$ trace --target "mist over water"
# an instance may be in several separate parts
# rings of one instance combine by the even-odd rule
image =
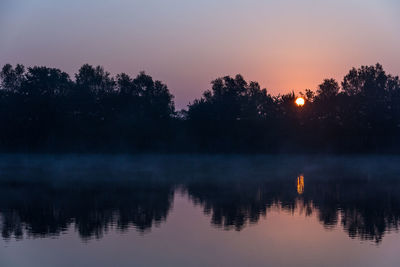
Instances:
[[[6,266],[47,266],[90,263],[105,267],[109,264],[166,265],[183,264],[197,267],[203,264],[242,265],[244,260],[251,265],[270,264],[298,265],[352,262],[356,265],[363,266],[378,263],[384,249],[389,265],[398,263],[395,250],[400,244],[398,232],[400,213],[400,156],[329,156],[205,155],[148,155],[142,156],[102,155],[0,155],[0,215],[1,221],[0,262]],[[298,259],[291,261],[284,256],[290,249],[304,254]],[[61,262],[54,256],[70,248],[73,258],[62,256]],[[352,258],[349,252],[362,254],[364,258]],[[213,247],[216,252],[206,255],[207,247]],[[189,259],[203,259],[197,263]],[[259,256],[267,255],[268,259]]]

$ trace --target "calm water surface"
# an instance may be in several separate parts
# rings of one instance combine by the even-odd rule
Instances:
[[[400,235],[398,231],[400,215],[400,156],[343,156],[339,157],[311,156],[205,156],[183,155],[175,156],[147,155],[143,156],[57,155],[2,155],[0,159],[0,266],[254,266],[400,266]]]

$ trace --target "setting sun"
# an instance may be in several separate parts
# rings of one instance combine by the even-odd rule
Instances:
[[[295,102],[297,106],[304,106],[305,102],[304,98],[300,97],[298,97]]]

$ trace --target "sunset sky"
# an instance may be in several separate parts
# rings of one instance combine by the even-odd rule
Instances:
[[[220,76],[242,74],[246,79],[259,81],[272,94],[285,93],[293,90],[297,92],[307,88],[315,89],[322,79],[332,77],[341,80],[350,68],[380,62],[389,73],[400,75],[400,0],[275,0],[201,0],[67,0],[0,0],[0,64],[11,63],[21,63],[28,66],[41,65],[60,68],[72,75],[85,63],[103,66],[113,74],[124,72],[135,75],[142,70],[167,84],[174,95],[177,107],[182,108],[208,88],[210,81]]]

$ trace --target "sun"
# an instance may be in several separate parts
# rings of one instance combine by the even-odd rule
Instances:
[[[305,99],[301,97],[298,97],[295,102],[297,106],[301,107],[305,105]]]

